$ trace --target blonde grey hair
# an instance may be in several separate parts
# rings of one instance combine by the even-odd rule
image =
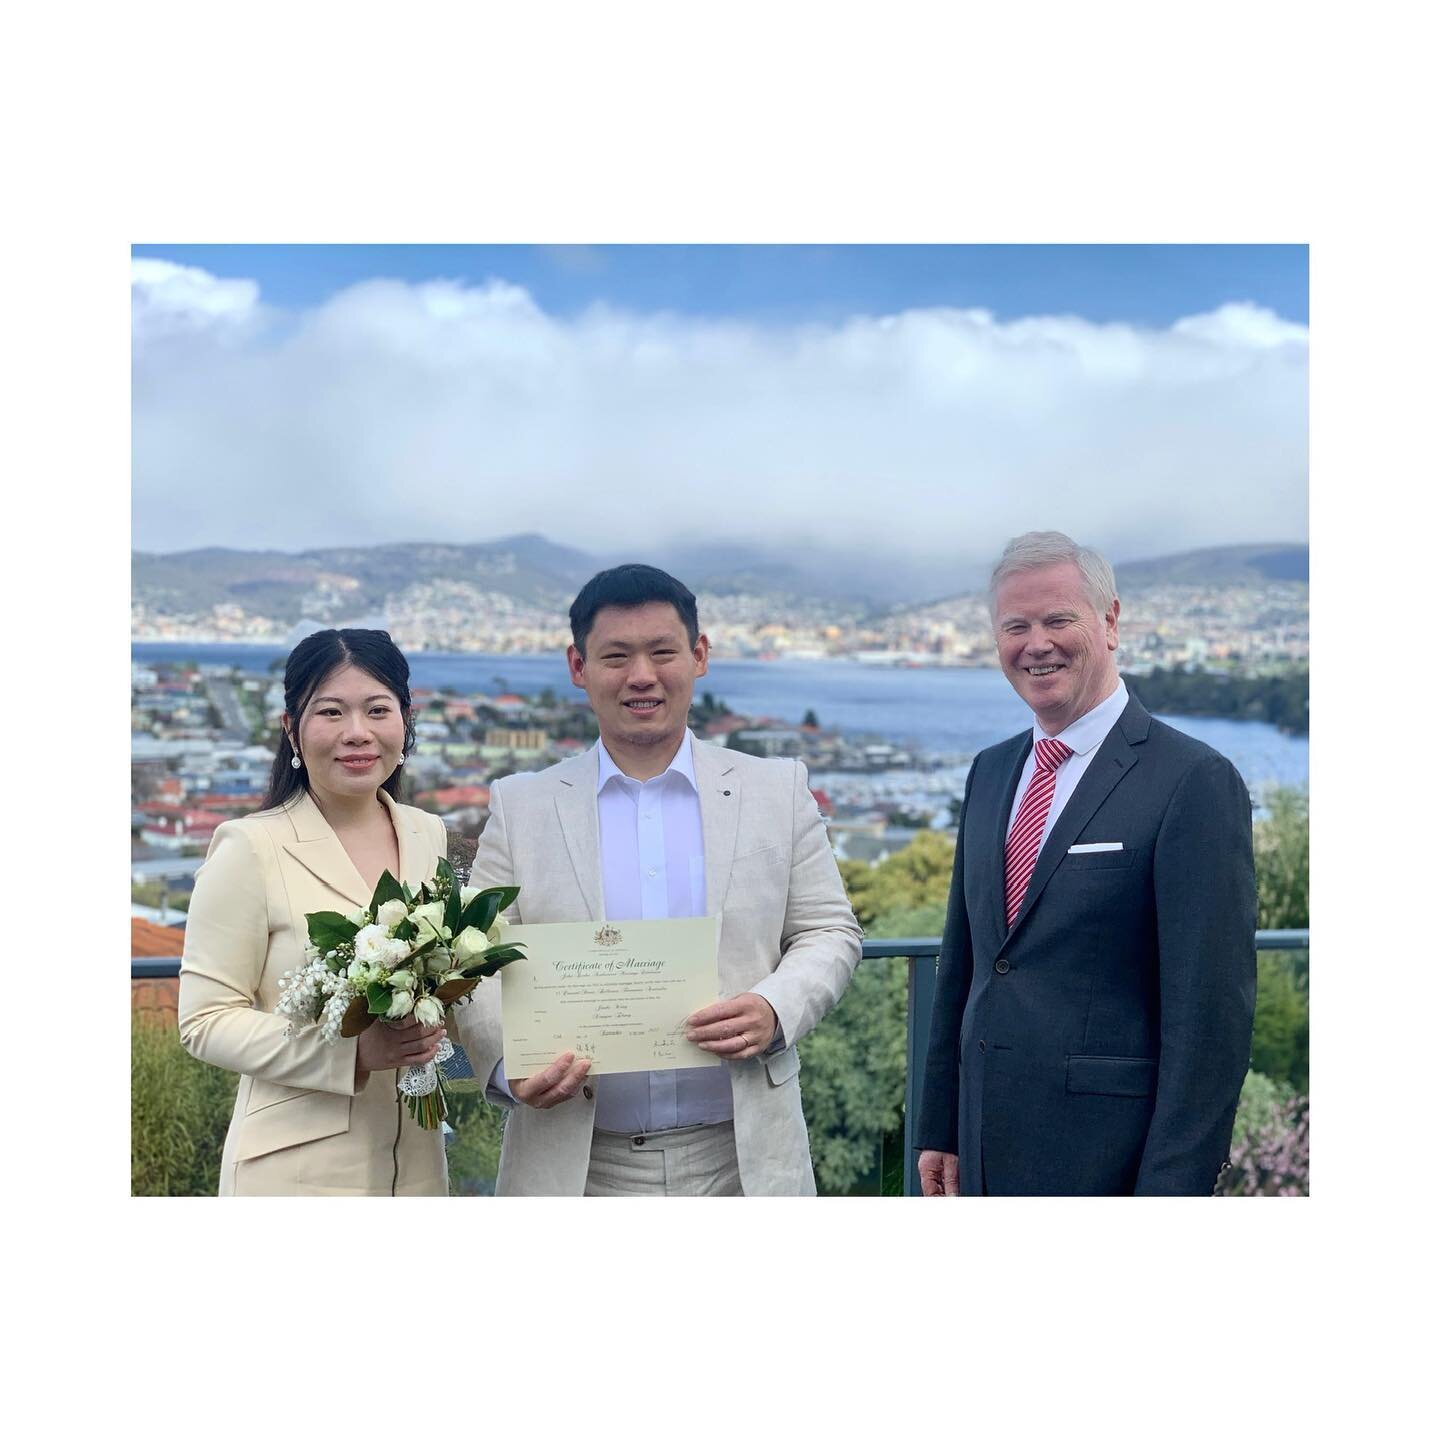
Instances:
[[[1097,613],[1102,616],[1108,612],[1117,598],[1116,583],[1112,567],[1097,550],[1079,545],[1069,537],[1059,531],[1032,531],[1011,539],[1006,546],[990,578],[988,597],[991,620],[995,620],[997,589],[1004,579],[1013,574],[1068,561],[1075,563],[1079,570],[1088,596]]]

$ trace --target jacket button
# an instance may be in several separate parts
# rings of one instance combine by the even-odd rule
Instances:
[[[582,1086],[582,1095],[587,1100],[593,1100],[594,1096],[593,1088],[589,1084]]]
[[[994,968],[997,973],[1002,974],[1008,973],[1011,967],[1009,961],[1001,958],[995,962]]]
[[[645,1143],[645,1135],[639,1135],[634,1138],[634,1144],[638,1146],[643,1146]]]

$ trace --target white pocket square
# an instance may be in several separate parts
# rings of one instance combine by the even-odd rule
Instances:
[[[1080,854],[1123,850],[1123,842],[1092,842],[1072,845],[1067,853],[1072,854]]]

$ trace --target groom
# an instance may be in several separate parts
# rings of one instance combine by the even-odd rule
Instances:
[[[489,1077],[488,1098],[511,1107],[502,1146],[497,1195],[729,1194],[814,1195],[815,1187],[800,1099],[796,1045],[838,1001],[861,954],[861,937],[800,762],[760,759],[695,740],[686,728],[694,682],[707,671],[709,642],[699,629],[695,596],[679,581],[650,565],[628,564],[599,573],[585,585],[569,610],[573,641],[566,652],[573,684],[584,689],[600,726],[597,746],[542,773],[508,776],[492,786],[491,813],[470,871],[473,886],[519,885],[520,895],[511,918],[525,923],[720,916],[719,1000],[689,1017],[690,1039],[727,1062],[717,1067],[588,1076],[588,1063],[567,1052],[528,1080],[506,1080],[498,985],[484,984],[455,1014],[476,1074]]]

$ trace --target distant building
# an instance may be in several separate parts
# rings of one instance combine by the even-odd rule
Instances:
[[[223,815],[204,810],[185,810],[180,815],[164,814],[155,816],[141,829],[140,838],[144,844],[161,848],[179,849],[185,846],[208,845],[217,827],[227,818]]]
[[[483,743],[486,748],[522,752],[543,751],[549,743],[549,736],[545,730],[537,728],[514,729],[494,727],[486,730]]]
[[[765,757],[799,757],[802,753],[802,738],[798,731],[789,729],[744,729],[733,732],[730,738],[729,747]]]

